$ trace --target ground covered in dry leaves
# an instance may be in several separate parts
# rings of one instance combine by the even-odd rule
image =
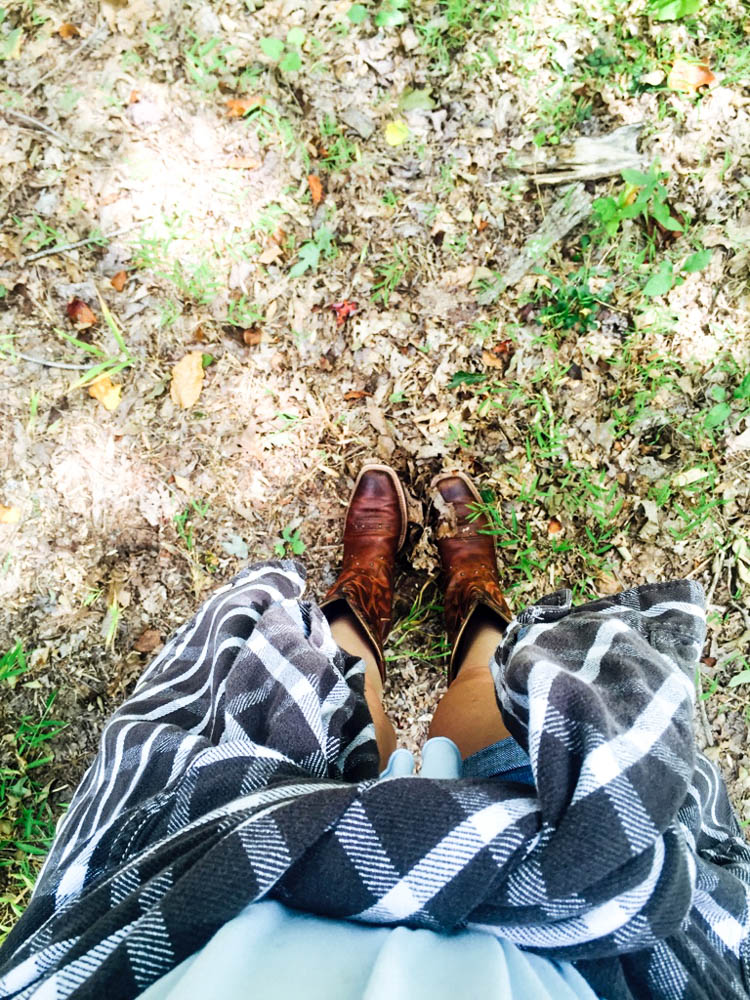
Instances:
[[[334,579],[347,494],[363,458],[375,456],[396,466],[415,497],[392,638],[387,701],[406,746],[418,747],[445,679],[436,561],[423,496],[429,479],[447,463],[476,475],[496,526],[504,586],[517,609],[563,584],[580,600],[647,581],[686,576],[701,580],[709,596],[709,637],[698,683],[697,740],[722,767],[743,820],[750,821],[747,739],[750,401],[750,251],[750,62],[742,2],[645,2],[348,0],[48,2],[28,0],[0,9],[0,562],[0,745],[0,895],[5,929],[23,907],[46,838],[93,754],[103,722],[162,643],[210,591],[250,560],[301,554],[318,598]]]

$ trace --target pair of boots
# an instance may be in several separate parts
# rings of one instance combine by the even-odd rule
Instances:
[[[322,600],[321,607],[331,610],[337,602],[344,602],[364,629],[373,647],[381,676],[385,680],[384,644],[391,628],[396,554],[405,541],[407,526],[407,506],[403,487],[395,471],[386,465],[368,464],[361,471],[353,489],[345,521],[343,567],[336,581]],[[437,518],[436,539],[441,561],[445,590],[444,613],[450,648],[448,682],[454,681],[461,661],[459,651],[466,626],[481,605],[497,615],[501,628],[511,620],[511,613],[500,588],[493,535],[479,533],[490,528],[486,516],[476,513],[476,505],[482,502],[476,487],[465,474],[454,472],[439,474],[431,483],[432,500]]]

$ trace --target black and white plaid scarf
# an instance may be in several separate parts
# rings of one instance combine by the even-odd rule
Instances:
[[[249,903],[269,896],[303,911],[377,924],[402,924],[436,930],[481,929],[549,957],[574,961],[596,992],[610,1000],[653,997],[731,1000],[749,995],[750,857],[716,767],[695,751],[692,724],[695,670],[705,633],[702,589],[690,581],[645,586],[572,609],[567,592],[554,595],[514,619],[491,667],[506,724],[530,755],[537,788],[497,780],[378,779],[378,757],[364,691],[364,664],[339,650],[317,605],[301,599],[305,581],[298,565],[281,561],[250,567],[211,597],[146,670],[134,693],[105,727],[98,756],[73,797],[28,908],[0,951],[0,997],[133,997],[196,950]]]

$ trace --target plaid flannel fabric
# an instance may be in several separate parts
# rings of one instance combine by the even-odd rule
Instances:
[[[250,567],[223,588],[173,637],[105,728],[99,754],[78,789],[61,825],[28,909],[0,950],[0,997],[132,997],[195,951],[249,902],[271,896],[302,910],[360,921],[447,930],[478,927],[547,956],[572,960],[600,995],[612,998],[736,998],[747,997],[750,857],[716,767],[695,752],[692,727],[693,676],[705,633],[702,590],[689,581],[641,587],[573,609],[563,591],[519,614],[491,663],[498,701],[509,728],[531,757],[537,789],[498,780],[377,780],[377,749],[364,695],[363,663],[337,649],[320,609],[301,599],[305,582],[297,564],[282,561]]]

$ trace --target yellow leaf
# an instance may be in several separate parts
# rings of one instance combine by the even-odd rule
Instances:
[[[203,356],[201,352],[191,352],[180,360],[173,368],[170,395],[174,403],[184,408],[189,408],[197,401],[200,395],[205,375],[202,362]]]
[[[89,394],[100,402],[109,411],[114,411],[120,403],[121,385],[113,385],[108,375],[101,375],[90,384],[88,388]]]
[[[392,146],[397,146],[403,143],[408,139],[410,134],[409,129],[405,122],[398,120],[387,123],[385,130],[385,138],[387,143]]]
[[[0,504],[0,524],[15,524],[19,522],[21,517],[21,513],[20,509],[14,506],[4,506]]]

